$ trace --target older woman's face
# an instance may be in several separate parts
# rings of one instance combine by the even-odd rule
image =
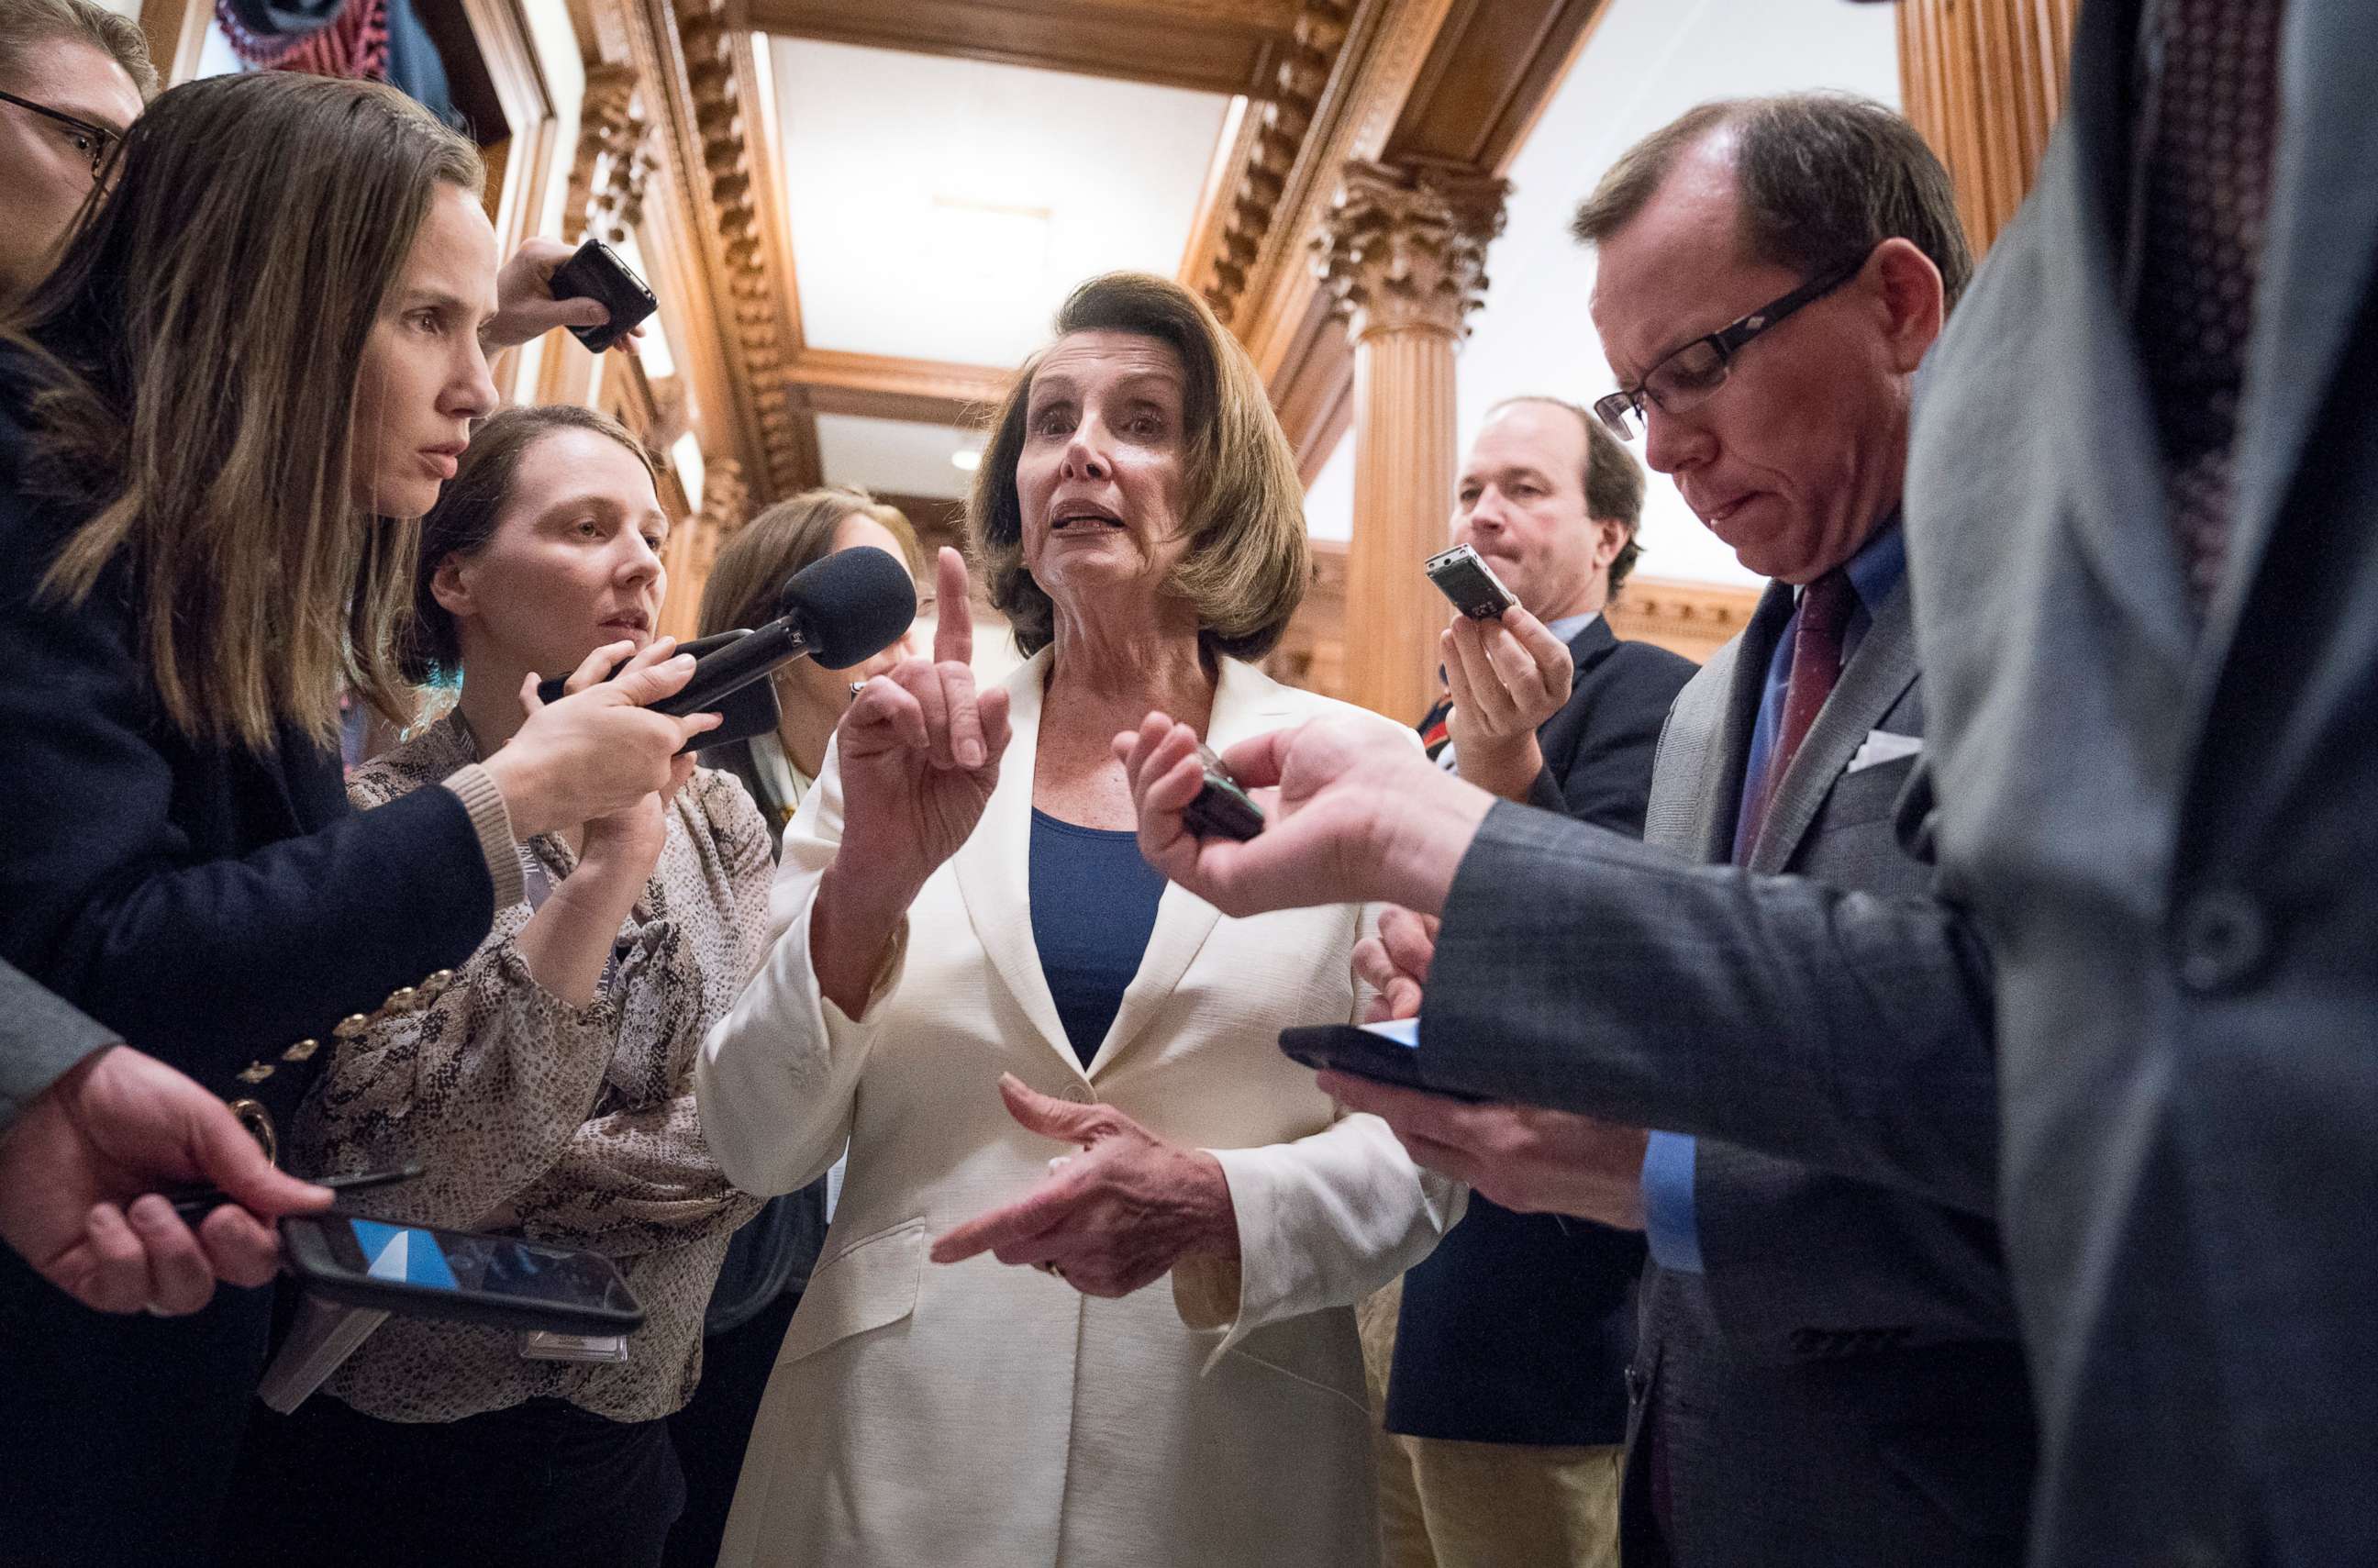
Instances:
[[[1016,477],[1025,565],[1061,608],[1079,605],[1085,596],[1135,590],[1152,595],[1167,578],[1185,548],[1183,528],[1185,371],[1176,350],[1159,340],[1113,331],[1092,331],[1063,337],[1042,358],[1033,377]]]

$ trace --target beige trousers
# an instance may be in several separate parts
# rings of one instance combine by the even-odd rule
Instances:
[[[1375,1425],[1383,1555],[1387,1568],[1618,1568],[1618,1501],[1624,1446],[1543,1446],[1459,1441],[1395,1435]],[[1375,1421],[1383,1410],[1400,1297],[1399,1278],[1359,1305],[1358,1316]]]

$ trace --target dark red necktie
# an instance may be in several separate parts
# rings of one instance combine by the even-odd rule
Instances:
[[[1737,836],[1737,859],[1747,863],[1755,849],[1779,784],[1838,681],[1842,669],[1846,626],[1859,598],[1845,571],[1837,567],[1812,582],[1804,591],[1795,624],[1794,644],[1782,718],[1768,766],[1745,815],[1759,830]]]
[[[2282,6],[2277,0],[2161,0],[2155,18],[2161,61],[2142,103],[2139,156],[2144,162],[2135,320],[2164,458],[2168,513],[2186,562],[2191,596],[2201,610],[2219,583],[2234,508],[2234,447],[2279,131],[2278,63]]]

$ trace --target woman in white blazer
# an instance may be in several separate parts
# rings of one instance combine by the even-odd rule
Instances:
[[[1246,662],[1274,645],[1309,572],[1296,471],[1252,365],[1199,299],[1167,280],[1119,273],[1083,284],[1058,315],[1058,339],[1018,377],[979,468],[969,515],[973,543],[1030,659],[998,687],[974,690],[962,563],[943,551],[936,653],[866,683],[785,841],[763,971],[707,1041],[696,1083],[706,1131],[729,1177],[754,1193],[794,1190],[849,1146],[848,1172],[822,1259],[779,1355],[743,1470],[721,1562],[737,1565],[1361,1568],[1378,1561],[1370,1424],[1351,1303],[1425,1255],[1458,1212],[1458,1192],[1419,1170],[1375,1117],[1341,1115],[1275,1046],[1281,1026],[1351,1017],[1351,950],[1371,922],[1352,905],[1230,921],[1146,867],[1114,738],[1156,708],[1185,717],[1217,747],[1322,714],[1356,711],[1274,683]]]

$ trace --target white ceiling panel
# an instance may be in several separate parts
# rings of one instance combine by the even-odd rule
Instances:
[[[822,466],[828,483],[861,485],[874,491],[951,499],[963,498],[971,484],[971,474],[954,465],[953,452],[979,451],[981,435],[950,427],[871,417],[821,415],[817,421]]]
[[[1018,66],[793,39],[775,40],[775,99],[804,340],[821,348],[1011,368],[1045,340],[1051,317],[1070,288],[1087,277],[1117,268],[1175,273],[1230,101],[1224,96]]]

